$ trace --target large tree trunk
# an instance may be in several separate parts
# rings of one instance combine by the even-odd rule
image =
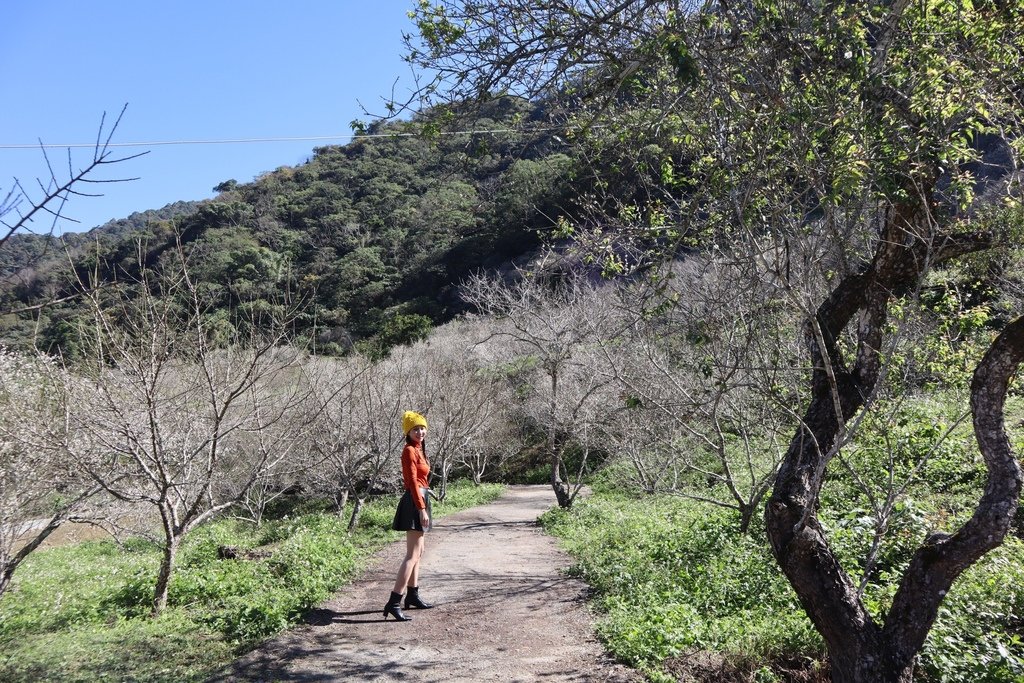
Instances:
[[[811,402],[785,456],[764,514],[772,551],[808,615],[825,640],[831,662],[833,680],[842,683],[905,683],[911,679],[914,658],[930,628],[939,604],[922,598],[918,588],[936,580],[943,585],[938,600],[948,587],[945,577],[957,575],[982,553],[968,560],[962,549],[950,550],[946,560],[960,569],[941,569],[937,576],[933,541],[918,551],[883,628],[876,624],[858,596],[857,587],[837,561],[817,520],[816,508],[825,471],[848,422],[864,405],[879,379],[881,360],[879,355],[889,299],[917,285],[926,265],[986,246],[986,238],[931,240],[926,218],[914,219],[928,213],[909,204],[896,208],[880,241],[874,260],[864,271],[844,278],[818,310],[808,332],[813,369]],[[847,368],[836,340],[855,320],[858,343],[854,365]],[[992,397],[985,393],[983,411],[991,412]],[[1010,362],[1003,351],[999,367],[1004,371]],[[1002,511],[1009,505],[1002,493]],[[1001,347],[1014,346],[1009,340]]]
[[[549,409],[548,447],[551,460],[551,467],[550,482],[558,504],[561,509],[568,509],[571,505],[571,498],[568,486],[561,476],[563,466],[562,445],[559,441],[558,431],[556,426],[558,379],[558,366],[553,364],[550,371],[551,389],[551,395]]]
[[[552,457],[550,482],[558,504],[561,509],[571,508],[572,498],[569,491],[569,486],[562,478],[560,474],[562,467],[561,453],[557,453]]]
[[[983,495],[972,517],[954,535],[932,534],[916,552],[903,576],[884,629],[885,640],[897,661],[910,667],[914,656],[923,645],[943,599],[957,577],[986,553],[1003,542],[1018,506],[1022,484],[1022,473],[1005,431],[1004,406],[1009,383],[1024,358],[1024,316],[1009,324],[996,339],[976,369],[971,385],[971,406],[975,435],[989,474]]]

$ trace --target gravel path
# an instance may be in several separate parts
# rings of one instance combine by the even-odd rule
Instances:
[[[536,524],[536,518],[555,502],[548,486],[514,486],[494,502],[441,518],[429,534],[421,571],[421,596],[437,606],[429,610],[407,610],[412,622],[382,621],[382,611],[404,551],[404,539],[381,550],[365,575],[311,613],[306,623],[261,646],[212,679],[211,683],[231,681],[287,682],[372,681],[450,682],[467,681],[635,682],[644,680],[639,674],[612,661],[592,634],[592,618],[583,600],[586,585],[561,573],[571,560]]]

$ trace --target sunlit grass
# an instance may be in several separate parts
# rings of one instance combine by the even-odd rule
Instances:
[[[396,499],[389,497],[371,501],[364,509],[356,533],[347,535],[348,516],[319,511],[316,506],[268,521],[259,527],[227,518],[199,529],[185,541],[170,589],[169,606],[159,619],[149,615],[159,556],[159,547],[142,540],[119,546],[111,541],[96,541],[37,551],[17,571],[14,586],[0,601],[0,680],[13,682],[124,680],[182,682],[203,680],[257,642],[297,622],[303,614],[359,574],[372,552],[400,536],[389,529]],[[435,506],[435,515],[440,516],[495,499],[503,489],[497,485],[474,486],[461,482],[450,487],[446,501]],[[217,560],[217,547],[229,545],[254,552],[243,560]]]

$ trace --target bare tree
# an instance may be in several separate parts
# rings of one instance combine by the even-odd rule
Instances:
[[[84,506],[101,490],[75,463],[67,461],[53,443],[69,438],[67,422],[62,419],[63,409],[74,397],[66,394],[60,366],[50,358],[18,355],[0,347],[0,596],[10,587],[13,574],[20,564],[66,521],[87,512]]]
[[[283,496],[297,484],[305,466],[300,453],[305,444],[303,437],[311,428],[311,416],[301,408],[308,404],[313,391],[311,377],[318,369],[311,359],[298,351],[293,365],[274,372],[274,376],[254,387],[242,401],[239,410],[252,412],[253,418],[251,425],[239,431],[223,461],[224,476],[215,481],[215,499],[237,501],[235,507],[245,513],[235,515],[260,525],[269,504]],[[292,354],[293,350],[283,349],[277,353]]]
[[[352,397],[360,432],[357,442],[355,455],[359,464],[355,500],[349,523],[349,531],[353,530],[368,496],[382,489],[399,490],[401,478],[400,455],[406,440],[402,428],[402,413],[415,403],[415,385],[419,380],[419,370],[411,366],[403,354],[394,354],[373,365],[360,377],[356,392]]]
[[[511,387],[492,366],[503,352],[491,353],[488,345],[481,345],[477,342],[494,330],[492,322],[485,318],[461,318],[434,329],[429,338],[412,346],[410,350],[425,370],[424,394],[420,402],[429,413],[431,420],[432,464],[436,462],[445,473],[442,481],[437,486],[439,499],[444,499],[449,474],[458,468],[468,471],[475,484],[479,485],[488,471],[501,466],[521,449],[521,438],[516,421],[515,400]]]
[[[456,465],[465,464],[467,456],[477,465],[474,475],[478,484],[481,473],[500,451],[493,451],[494,440],[488,432],[508,408],[508,402],[502,400],[502,385],[487,376],[475,342],[463,323],[456,322],[435,333],[428,339],[401,351],[410,366],[418,369],[418,381],[412,388],[417,396],[416,403],[429,416],[430,428],[428,434],[433,487],[439,500],[445,500],[449,480]]]
[[[71,150],[67,150],[67,169],[60,173],[50,159],[45,146],[40,146],[49,174],[47,182],[36,179],[37,189],[28,189],[16,177],[0,204],[0,248],[17,231],[30,229],[37,221],[49,220],[48,232],[52,234],[60,219],[78,222],[65,213],[67,203],[74,197],[101,196],[96,193],[83,192],[82,186],[132,181],[136,178],[99,178],[95,176],[107,167],[139,157],[149,152],[118,157],[114,153],[112,139],[128,105],[124,106],[109,130],[105,130],[106,118],[104,114],[97,132],[97,140],[90,160],[82,167],[76,169]],[[17,217],[12,220],[6,217],[12,213]],[[27,208],[22,207],[27,202]]]
[[[629,465],[621,477],[620,484],[625,488],[648,494],[681,490],[684,485],[683,477],[688,473],[685,454],[688,446],[671,430],[666,430],[666,420],[661,411],[645,408],[641,403],[626,399],[626,406],[610,412],[602,427],[602,438],[608,443],[613,462],[624,462]]]
[[[357,355],[345,359],[317,358],[311,361],[321,366],[312,374],[312,390],[306,410],[309,414],[307,431],[303,438],[306,451],[306,461],[301,479],[310,492],[326,495],[339,513],[343,512],[351,497],[359,494],[361,485],[366,480],[365,469],[374,456],[366,437],[365,414],[359,399],[363,396],[372,366],[369,360]]]
[[[487,413],[480,424],[481,434],[467,443],[457,454],[457,464],[468,472],[475,485],[480,486],[489,472],[501,469],[504,465],[515,457],[522,447],[522,435],[513,419],[513,415],[503,410],[495,410]]]
[[[586,464],[586,457],[582,458],[574,481],[566,469],[566,448],[573,442],[573,436],[588,431],[593,422],[591,407],[612,379],[604,374],[587,348],[597,343],[609,314],[593,287],[578,273],[566,272],[549,278],[538,272],[519,271],[516,282],[507,284],[500,279],[477,275],[465,284],[464,298],[480,312],[496,317],[498,328],[482,341],[500,340],[510,353],[535,361],[538,371],[545,381],[535,384],[532,399],[526,403],[529,414],[546,434],[546,446],[551,469],[550,482],[560,507],[570,507],[582,484],[579,476]],[[584,453],[589,453],[589,446],[580,441]]]
[[[620,297],[630,333],[603,347],[606,365],[613,369],[626,397],[625,406],[609,419],[610,434],[616,446],[629,452],[634,469],[645,490],[661,487],[694,499],[736,510],[740,516],[739,529],[745,533],[770,489],[790,434],[800,419],[791,409],[799,400],[806,372],[799,365],[802,356],[790,336],[796,320],[771,290],[758,285],[759,280],[738,272],[735,264],[695,256],[674,267],[658,293],[636,284]],[[660,305],[668,299],[674,304],[667,307]]]
[[[215,346],[216,334],[195,284],[190,278],[184,254],[179,250],[178,261],[159,274],[144,268],[133,290],[91,290],[92,321],[81,333],[91,360],[75,370],[89,378],[88,393],[79,388],[81,402],[67,408],[68,431],[81,437],[60,444],[75,462],[82,464],[107,494],[124,503],[148,507],[160,520],[163,554],[154,591],[153,610],[157,614],[166,606],[168,586],[182,539],[192,530],[232,506],[283,459],[287,452],[251,447],[284,419],[302,397],[295,383],[298,352],[282,346],[287,338],[287,320],[265,320],[247,327],[252,334],[229,345]]]
[[[395,490],[401,487],[399,457],[404,441],[400,417],[406,409],[422,411],[429,419],[428,454],[438,498],[443,499],[448,477],[459,454],[479,437],[482,416],[493,410],[487,383],[479,378],[472,362],[453,348],[432,341],[393,349],[389,356],[376,362],[357,356],[341,361],[330,361],[332,370],[322,373],[314,388],[314,401],[309,409],[316,414],[307,433],[309,467],[303,478],[311,489],[331,495],[339,510],[353,500],[348,529],[354,529],[368,496],[384,490]]]
[[[410,39],[409,57],[437,79],[422,94],[453,99],[506,92],[534,95],[565,90],[591,132],[621,146],[624,121],[639,139],[665,144],[654,167],[664,180],[662,191],[636,204],[608,202],[597,209],[616,209],[605,221],[594,220],[589,245],[614,268],[623,266],[622,254],[670,256],[686,245],[720,250],[738,262],[754,263],[804,321],[800,332],[810,372],[794,435],[787,446],[765,512],[773,553],[827,646],[835,681],[910,681],[915,657],[954,578],[1004,537],[1018,500],[1021,475],[1006,443],[1001,401],[1024,344],[1016,321],[1006,326],[977,372],[971,398],[978,441],[990,470],[990,481],[971,521],[953,535],[929,535],[899,582],[895,599],[882,624],[870,613],[830,546],[818,514],[822,484],[865,409],[872,406],[884,382],[891,307],[917,291],[931,269],[1012,238],[1010,219],[999,203],[1020,204],[1021,77],[1018,67],[1023,23],[1017,6],[957,4],[945,12],[928,3],[869,1],[839,6],[798,3],[688,5],[672,1],[638,0],[611,4],[498,0],[471,3],[443,0],[416,9],[419,39]]]
[[[581,345],[574,349],[572,356],[559,370],[556,383],[548,381],[552,376],[542,377],[534,383],[534,390],[524,403],[522,409],[531,424],[540,426],[549,435],[549,447],[553,447],[552,467],[558,479],[565,482],[568,508],[583,489],[587,474],[594,469],[595,455],[607,454],[608,446],[601,438],[605,433],[603,427],[613,406],[617,405],[618,393],[613,374],[606,369],[603,352],[596,347],[604,340],[593,330],[587,345]]]

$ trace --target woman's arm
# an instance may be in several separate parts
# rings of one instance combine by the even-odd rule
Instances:
[[[401,462],[404,487],[411,495],[416,508],[420,510],[425,510],[426,506],[426,501],[424,500],[416,483],[415,469],[417,464],[417,451],[412,445],[406,445],[402,451]]]

